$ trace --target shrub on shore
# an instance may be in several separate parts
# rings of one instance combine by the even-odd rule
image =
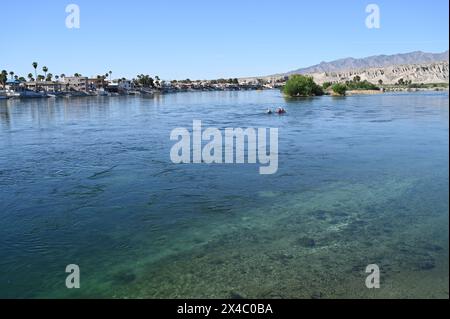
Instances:
[[[324,93],[321,87],[315,83],[312,77],[301,75],[292,75],[286,83],[285,88],[284,86],[283,92],[288,96],[293,97],[297,97],[316,96],[323,95]]]
[[[346,83],[348,90],[380,90],[380,88],[374,84],[366,80],[362,81],[358,80],[359,79],[355,79],[352,81],[347,81]]]
[[[322,84],[322,88],[325,90],[326,90],[333,85],[332,84],[331,82],[325,82]]]
[[[338,83],[336,85],[335,83],[332,87],[333,92],[338,95],[345,95],[348,88],[346,84]]]

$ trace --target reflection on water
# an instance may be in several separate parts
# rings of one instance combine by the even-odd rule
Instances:
[[[328,298],[347,297],[380,298],[411,297],[448,298],[448,93],[425,93],[284,100],[277,91],[259,92],[228,92],[182,93],[150,99],[131,97],[0,101],[0,215],[2,223],[0,238],[0,297],[187,297]],[[194,119],[212,127],[279,127],[279,169],[276,175],[258,175],[258,165],[177,165],[170,162],[170,131],[176,127],[191,127]],[[65,266],[73,263],[81,266],[82,290],[65,290]],[[365,266],[377,263],[382,271],[381,289],[371,291],[365,287]],[[264,115],[264,109],[284,106],[289,111],[286,116]]]

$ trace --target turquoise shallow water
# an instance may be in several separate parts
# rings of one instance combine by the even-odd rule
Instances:
[[[0,101],[0,297],[13,298],[87,297],[92,298],[180,298],[187,297],[220,298],[246,297],[251,298],[448,298],[449,129],[448,93],[421,93],[286,100],[276,91],[182,93],[151,99],[133,97],[14,101]],[[213,127],[279,127],[279,169],[276,175],[258,175],[258,165],[172,164],[168,155],[174,142],[168,138],[174,127],[191,127],[194,119]],[[81,269],[81,290],[65,289],[65,266],[77,263]],[[365,287],[365,266],[376,263],[381,268],[381,289],[370,290]],[[287,116],[268,116],[262,113],[266,108],[280,105],[287,107]]]

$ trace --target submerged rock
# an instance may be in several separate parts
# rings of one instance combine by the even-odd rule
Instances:
[[[323,210],[316,210],[311,213],[316,219],[321,220],[326,220],[328,215],[330,214],[330,212]]]
[[[341,217],[345,217],[349,216],[349,214],[343,211],[335,211],[332,213],[334,216]]]
[[[236,292],[233,292],[233,290],[230,294],[230,299],[245,299],[242,295]]]
[[[114,284],[122,285],[131,283],[131,282],[135,281],[136,277],[136,275],[131,271],[121,271],[113,275],[112,279]]]
[[[426,271],[427,270],[431,270],[431,269],[435,268],[435,264],[434,260],[430,259],[428,260],[424,260],[417,263],[417,269],[420,270]]]
[[[321,299],[323,298],[323,294],[320,292],[315,292],[311,295],[311,299]]]
[[[295,242],[299,245],[303,247],[310,248],[312,248],[316,246],[316,243],[314,239],[307,237],[303,237],[301,238],[300,238]]]
[[[443,249],[443,247],[437,245],[431,244],[426,244],[424,248],[429,251],[435,252],[442,251]]]
[[[312,216],[318,220],[323,220],[332,219],[332,221],[342,219],[349,216],[349,214],[345,212],[341,211],[334,211],[320,210],[316,210],[312,212],[311,211]]]

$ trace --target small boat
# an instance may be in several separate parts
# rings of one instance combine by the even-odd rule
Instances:
[[[145,98],[153,98],[154,96],[154,92],[152,91],[145,90],[141,90],[140,93],[141,96]]]
[[[97,95],[100,96],[110,96],[109,92],[103,89],[101,89],[97,91]]]
[[[9,92],[7,92],[6,95],[8,98],[17,98],[21,97],[21,94],[17,92],[11,91]]]

